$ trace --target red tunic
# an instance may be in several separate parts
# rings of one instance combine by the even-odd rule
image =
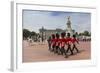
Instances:
[[[71,44],[72,42],[72,38],[66,38],[66,40],[67,44]]]
[[[77,41],[78,44],[78,40],[74,38],[72,38],[72,42],[74,45]]]
[[[62,39],[55,39],[56,45],[56,46],[60,46],[61,40]]]
[[[56,46],[56,39],[51,39],[51,45]]]
[[[63,37],[61,40],[61,47],[65,47],[66,41],[65,37],[64,39]]]

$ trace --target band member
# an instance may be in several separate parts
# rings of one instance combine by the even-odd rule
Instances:
[[[66,39],[68,47],[67,48],[66,52],[67,54],[70,50],[72,56],[73,54],[73,52],[71,48],[72,39],[70,37],[70,33],[67,33],[67,38]]]
[[[48,41],[48,45],[50,52],[51,50],[51,36],[50,36],[47,41]]]
[[[66,53],[65,46],[66,42],[66,38],[65,37],[66,33],[61,33],[61,53],[62,55],[65,54],[65,58],[67,58],[68,57]]]
[[[60,37],[58,33],[56,35],[56,46],[55,53],[59,53],[57,54],[59,55],[61,51],[60,47],[60,43],[61,43],[59,36]]]
[[[76,46],[76,44],[79,44],[78,40],[77,40],[75,35],[74,34],[72,40],[73,46],[72,47],[72,51],[74,51],[74,48],[77,52],[78,54],[79,52],[79,51]]]
[[[55,36],[56,35],[52,34],[51,44],[52,50],[50,51],[54,51],[56,46]]]

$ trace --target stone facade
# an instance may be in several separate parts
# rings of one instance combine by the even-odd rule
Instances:
[[[43,39],[47,39],[53,34],[59,33],[60,35],[62,32],[66,32],[66,30],[58,29],[51,29],[53,30],[49,29],[46,29],[42,27],[39,31],[40,35],[42,38]]]
[[[75,32],[71,27],[71,21],[69,16],[67,19],[67,23],[66,24],[67,26],[65,30],[59,29],[45,29],[43,26],[40,30],[39,28],[39,33],[42,39],[43,40],[47,39],[53,34],[59,33],[60,35],[62,32],[66,32],[66,34],[69,33],[71,34],[71,37]]]

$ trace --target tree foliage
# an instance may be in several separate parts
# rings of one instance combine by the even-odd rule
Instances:
[[[89,31],[85,31],[81,33],[79,33],[79,36],[91,36],[91,33]]]
[[[23,29],[23,39],[31,38],[32,36],[36,36],[38,34],[36,32],[32,31],[32,32],[27,29]]]
[[[23,29],[23,38],[27,39],[30,35],[30,31],[26,29]]]

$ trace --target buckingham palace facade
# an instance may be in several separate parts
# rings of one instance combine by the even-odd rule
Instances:
[[[45,40],[49,38],[52,34],[57,34],[55,33],[61,34],[62,32],[66,32],[66,30],[58,29],[45,29],[43,26],[40,30],[39,28],[39,33],[41,38],[43,39],[41,40]]]

